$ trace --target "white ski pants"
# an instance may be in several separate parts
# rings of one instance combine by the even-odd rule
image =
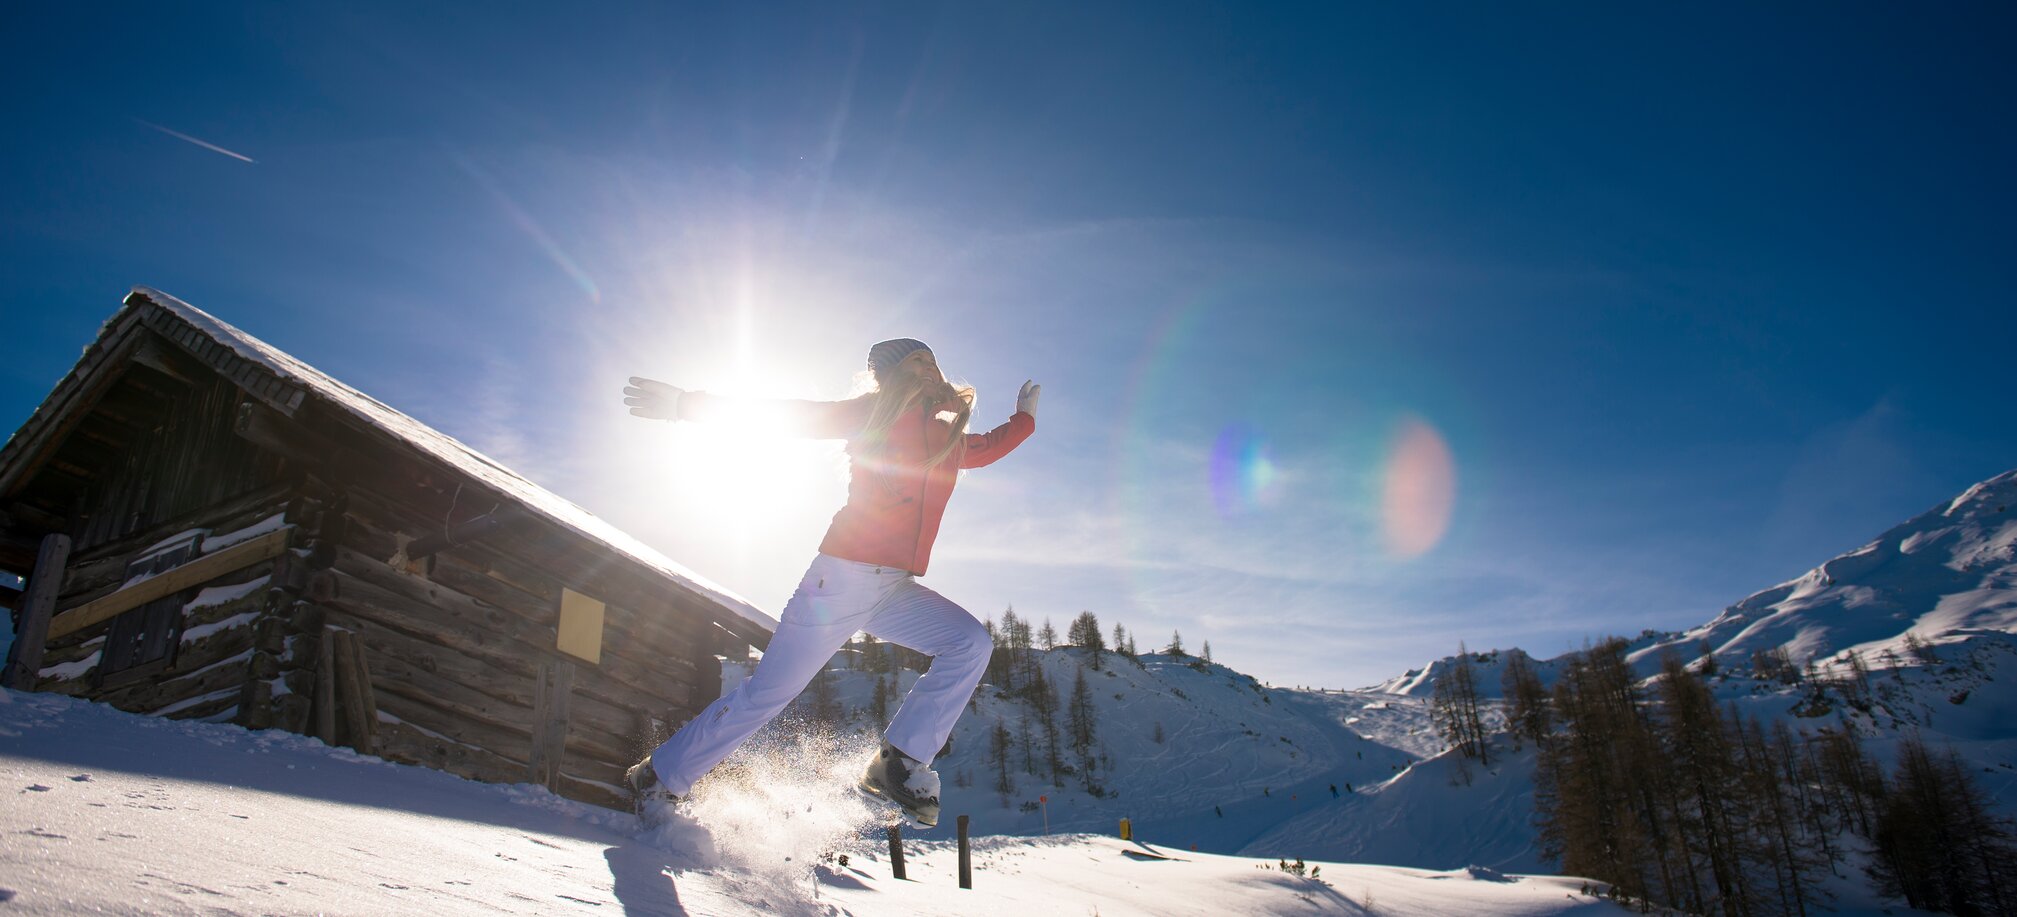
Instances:
[[[916,681],[884,734],[889,743],[911,758],[929,764],[945,742],[988,665],[993,646],[982,624],[964,609],[918,582],[908,571],[846,560],[819,553],[781,613],[779,625],[752,675],[724,694],[652,752],[652,764],[665,788],[682,796],[704,775],[791,702],[853,634],[860,631],[934,657],[928,671]]]

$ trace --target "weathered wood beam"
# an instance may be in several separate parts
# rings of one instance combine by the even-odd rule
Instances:
[[[148,602],[163,598],[253,564],[270,559],[287,550],[294,530],[289,526],[188,562],[175,569],[57,615],[50,623],[48,633],[53,638],[95,625]]]
[[[251,654],[249,635],[239,645],[237,652],[201,666],[186,674],[133,683],[114,690],[99,692],[92,698],[128,712],[152,714],[180,702],[229,689],[241,689],[248,672]],[[235,695],[229,702],[234,705],[238,700]]]
[[[32,569],[39,551],[40,539],[29,534],[0,533],[0,570],[17,573]],[[4,596],[7,588],[4,584],[0,584],[0,596]]]
[[[344,631],[344,638],[339,645],[347,643],[354,661],[350,671],[354,674],[356,679],[355,690],[366,727],[366,734],[374,741],[379,726],[376,693],[373,687],[373,675],[363,645],[351,632]]]
[[[123,567],[125,557],[175,534],[194,528],[228,531],[252,524],[285,508],[289,486],[284,482],[251,489],[207,506],[183,513],[121,538],[78,552],[78,559],[84,563],[110,558]]]
[[[0,684],[12,689],[33,690],[41,670],[43,653],[52,629],[52,618],[71,545],[70,537],[60,533],[46,536],[42,541],[35,566],[29,581],[18,631],[5,668],[0,674]]]
[[[335,671],[333,630],[324,629],[318,638],[318,663],[316,673],[315,718],[315,737],[333,748],[336,744],[336,709],[338,705],[335,687]]]
[[[243,358],[232,348],[214,339],[206,332],[192,326],[171,310],[155,302],[143,293],[134,292],[125,299],[127,305],[132,306],[140,322],[151,329],[248,393],[284,414],[293,414],[306,399],[306,391],[294,383],[281,379],[263,365]]]
[[[179,348],[171,345],[157,334],[150,333],[143,336],[132,357],[136,362],[184,385],[194,385],[205,373],[208,368]]]
[[[475,780],[508,784],[523,781],[525,764],[496,754],[488,749],[454,740],[438,733],[431,735],[419,726],[401,721],[381,723],[379,755],[387,760],[410,764],[417,764]]]
[[[375,717],[375,709],[367,713],[364,695],[360,687],[363,676],[358,670],[358,658],[350,631],[339,629],[332,631],[339,694],[342,705],[345,730],[351,746],[363,754],[371,754],[372,722]]]
[[[418,561],[432,556],[446,549],[471,544],[493,535],[525,518],[525,514],[515,507],[502,507],[478,517],[417,538],[406,546],[406,556],[409,561]]]
[[[528,774],[530,781],[555,789],[564,759],[569,722],[569,702],[571,698],[575,665],[569,661],[549,659],[541,661],[536,682],[532,743]]]
[[[505,782],[517,783],[525,782],[530,754],[530,739],[523,716],[514,726],[503,726],[490,721],[471,718],[431,697],[423,696],[417,692],[388,690],[382,695],[381,708],[396,718],[444,736],[454,741],[484,750],[518,764]]]
[[[62,531],[68,527],[67,522],[63,517],[34,507],[24,502],[16,500],[0,504],[0,527],[15,529],[25,527],[39,530],[43,533]]]
[[[310,467],[320,468],[333,463],[344,464],[340,460],[350,451],[329,438],[307,429],[278,412],[255,401],[246,401],[239,405],[233,428],[236,434],[259,447]]]
[[[703,627],[711,631],[711,624],[695,620],[693,633],[684,633],[668,627],[634,631],[626,628],[623,608],[607,607],[602,661],[588,670],[608,676],[652,697],[665,697],[668,682],[688,682],[698,687],[719,681],[713,673],[712,643],[708,643],[709,665],[701,668],[687,651]],[[554,603],[508,585],[497,577],[478,570],[477,562],[460,556],[462,551],[438,556],[429,577],[432,581],[507,611],[527,621],[541,625],[543,634],[555,623]],[[586,690],[596,690],[591,680],[577,682]]]
[[[476,655],[445,647],[422,636],[411,635],[367,616],[335,608],[328,619],[354,632],[354,639],[373,654],[374,685],[382,696],[405,696],[447,711],[464,720],[514,732],[522,743],[530,741],[536,701],[535,673],[517,668],[529,661],[520,655]],[[618,689],[592,669],[576,667],[569,713],[569,722],[579,726],[568,739],[569,746],[579,746],[595,757],[628,763],[639,715],[685,708],[638,691]]]
[[[112,321],[73,368],[36,410],[29,420],[0,450],[0,497],[14,497],[34,472],[46,464],[47,457],[66,439],[71,429],[88,413],[87,409],[117,378],[117,367],[131,352],[138,338],[135,320],[123,313]]]
[[[128,365],[110,389],[90,407],[88,415],[79,425],[108,422],[129,433],[150,431],[162,427],[166,411],[182,393],[158,390],[148,383],[145,372]]]

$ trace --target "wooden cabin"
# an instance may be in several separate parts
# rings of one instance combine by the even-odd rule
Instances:
[[[575,799],[624,808],[621,770],[720,694],[720,655],[765,646],[773,619],[586,512],[457,442],[174,297],[137,287],[48,397],[0,451],[0,568],[25,574],[25,590],[0,592],[19,622],[3,680],[11,688],[68,693],[136,713],[291,730],[382,757],[497,783],[537,782]]]

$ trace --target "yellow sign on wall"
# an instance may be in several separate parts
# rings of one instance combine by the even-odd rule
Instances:
[[[560,651],[592,663],[599,663],[605,610],[604,602],[563,588],[561,599],[557,645]]]

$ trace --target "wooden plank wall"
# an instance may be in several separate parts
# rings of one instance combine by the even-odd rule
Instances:
[[[241,391],[222,378],[206,377],[184,392],[160,400],[161,406],[144,419],[156,425],[150,433],[136,438],[111,460],[117,464],[100,471],[73,518],[75,546],[80,553],[151,528],[168,518],[184,515],[273,480],[279,475],[276,460],[262,461],[257,450],[233,434],[231,423]],[[137,366],[122,387],[137,393],[144,390],[140,379],[152,372]]]
[[[226,533],[282,511],[295,530],[292,551],[179,594],[185,603],[202,587],[266,580],[263,587],[236,601],[187,611],[172,664],[153,677],[111,688],[99,686],[94,663],[109,625],[94,625],[50,642],[37,687],[87,697],[135,712],[225,720],[310,734],[347,692],[346,714],[367,705],[374,728],[330,729],[334,737],[392,759],[495,782],[525,782],[537,764],[551,787],[572,798],[623,808],[622,769],[718,695],[724,632],[708,618],[722,611],[614,551],[535,514],[480,542],[453,547],[415,565],[392,564],[402,543],[488,508],[469,505],[452,521],[446,506],[460,475],[375,432],[332,422],[327,411],[295,415],[306,428],[350,449],[334,468],[260,449],[233,430],[245,392],[289,410],[307,407],[294,389],[192,370],[162,350],[159,369],[129,364],[99,406],[110,439],[66,442],[55,463],[82,496],[70,515],[76,544],[56,606],[59,613],[118,590],[131,559],[162,538],[191,527]],[[556,647],[559,599],[563,586],[607,602],[601,658],[591,662],[560,654]],[[341,656],[347,676],[325,671],[323,648],[339,629],[356,650]],[[186,341],[176,327],[149,325],[212,364],[225,358],[214,342]]]
[[[274,610],[291,606],[305,580],[301,555],[291,553],[220,575],[177,594],[179,601],[190,602],[203,588],[264,581],[262,586],[235,600],[184,612],[171,664],[156,675],[134,683],[101,689],[96,675],[109,620],[50,641],[36,689],[91,698],[129,712],[271,724],[272,683],[290,652],[284,633],[271,623]],[[171,519],[149,530],[80,553],[68,567],[57,607],[65,611],[118,590],[124,579],[126,565],[170,529],[207,528],[220,535],[258,523],[277,513],[313,518],[314,508],[294,499],[285,485],[264,487]],[[227,628],[211,626],[253,614]]]
[[[490,540],[452,548],[408,568],[390,564],[405,538],[439,529],[445,520],[423,518],[406,506],[364,489],[345,492],[343,528],[328,568],[315,572],[305,600],[327,626],[350,631],[363,650],[381,717],[375,751],[391,760],[418,763],[497,783],[531,780],[543,709],[565,710],[566,734],[554,788],[565,796],[625,808],[621,773],[671,726],[685,721],[719,693],[719,631],[704,618],[665,603],[649,612],[611,604],[606,615],[602,658],[598,664],[571,658],[556,650],[559,593],[563,585],[594,596],[597,584],[568,581]],[[566,702],[542,708],[539,693],[543,668],[552,685],[556,665],[572,669]],[[570,535],[538,531],[544,520],[528,520],[517,541]]]

